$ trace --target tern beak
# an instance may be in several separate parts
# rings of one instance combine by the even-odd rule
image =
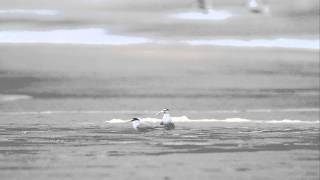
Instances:
[[[158,112],[155,114],[155,116],[160,115],[158,114],[165,112],[163,110]]]

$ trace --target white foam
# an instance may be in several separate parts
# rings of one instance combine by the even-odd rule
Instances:
[[[27,95],[11,94],[0,94],[0,102],[4,102],[13,101],[21,100],[32,99],[32,97]]]
[[[191,11],[193,12],[187,12],[179,13],[171,15],[169,16],[171,17],[179,19],[192,20],[203,20],[220,21],[225,20],[238,15],[225,10],[215,10],[211,9],[206,12],[206,13],[201,12],[197,12]]]
[[[319,120],[312,121],[298,120],[282,119],[284,120],[253,120],[241,118],[237,118],[215,119],[190,119],[186,116],[182,116],[178,117],[172,117],[173,121],[179,123],[248,123],[271,124],[319,124]],[[132,110],[124,111],[114,111],[92,110],[72,110],[70,111],[36,111],[14,112],[0,112],[0,115],[37,115],[42,114],[40,115],[69,114],[127,114],[131,116],[133,114],[154,114],[156,111],[136,111]],[[286,111],[293,112],[293,111],[300,112],[311,112],[309,111],[319,112],[319,109],[313,108],[303,108],[299,109],[290,109],[266,110],[260,111],[259,109],[251,112],[266,112],[264,113],[273,112],[288,112]],[[105,123],[127,123],[130,119],[113,119],[105,121]],[[158,123],[162,120],[158,118],[147,117],[142,119],[143,121],[153,123]],[[22,95],[20,96],[14,95],[13,99],[8,98],[7,100],[13,100],[28,99],[32,97]],[[197,113],[218,113],[221,111],[197,111]],[[234,109],[229,111],[225,110],[221,112],[227,113],[228,112],[234,113]],[[245,110],[242,112],[250,112],[250,110]],[[189,111],[186,112],[191,113],[195,112]],[[0,98],[1,100],[1,95]],[[238,111],[241,112],[243,111]]]
[[[128,36],[124,36],[112,35],[108,34],[104,29],[94,28],[89,28],[87,29],[63,29],[47,31],[0,31],[0,43],[41,43],[64,44],[96,44],[115,45],[119,45],[136,44],[147,43],[151,41],[145,38]]]
[[[267,121],[267,123],[271,123],[275,124],[280,123],[285,123],[294,124],[298,123],[299,124],[301,123],[304,124],[302,123],[306,124],[310,124],[317,123],[318,125],[319,121],[309,121],[293,120],[285,119],[283,120],[271,120]]]
[[[172,117],[172,119],[174,122],[181,123],[204,123],[202,122],[211,123],[257,123],[262,124],[260,123],[271,124],[319,124],[319,120],[315,121],[292,120],[287,119],[281,120],[252,120],[240,118],[236,118],[218,119],[189,119],[189,118],[185,116],[180,116],[182,117]],[[118,119],[112,119],[104,122],[108,123],[126,123],[130,120]],[[143,121],[146,122],[157,123],[161,122],[161,119],[153,118],[143,118]]]
[[[271,112],[269,113],[274,112],[319,112],[320,110],[319,108],[290,108],[286,109],[249,109],[244,111],[249,112],[256,112],[260,113],[258,112],[264,113]]]
[[[285,108],[281,109],[253,109],[235,110],[215,110],[197,111],[192,110],[186,111],[182,111],[182,112],[190,114],[196,114],[200,113],[205,114],[229,114],[246,113],[264,113],[281,112],[320,112],[320,109],[318,108]]]
[[[161,45],[180,44],[184,44],[192,46],[215,46],[238,47],[257,47],[280,48],[308,49],[315,50],[320,50],[320,43],[319,39],[306,39],[288,38],[266,39],[253,39],[249,40],[237,39],[222,39],[200,40],[184,40],[180,41],[160,39],[155,38],[151,39],[142,37],[128,36],[112,35],[103,29],[99,28],[88,28],[86,29],[61,29],[46,31],[0,31],[0,43],[38,43],[61,44],[75,44],[98,45],[118,45],[141,44],[151,43]]]
[[[61,15],[61,12],[56,10],[46,9],[1,9],[0,11],[0,15],[19,15],[23,16],[27,15],[44,16],[56,16]]]
[[[223,39],[201,40],[194,40],[182,41],[185,43],[194,46],[208,45],[215,46],[223,46],[244,47],[259,47],[278,48],[282,48],[313,49],[319,49],[320,47],[320,43],[319,39],[306,39],[286,38],[278,38],[274,39],[254,39],[250,40],[232,39]]]

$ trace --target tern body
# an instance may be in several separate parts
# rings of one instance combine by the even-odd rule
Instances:
[[[263,0],[248,0],[248,4],[247,4],[250,11],[254,13],[269,13],[269,9],[268,6],[264,5],[265,4],[261,1]]]
[[[161,121],[160,125],[163,125],[166,130],[170,130],[175,128],[175,126],[169,113],[169,109],[164,109],[158,113],[163,113],[162,121]]]
[[[131,120],[133,128],[137,131],[141,132],[145,132],[150,131],[155,129],[155,127],[149,125],[142,122],[141,123],[141,119],[139,118],[134,118]]]

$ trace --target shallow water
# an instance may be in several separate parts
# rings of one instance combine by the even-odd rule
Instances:
[[[43,0],[13,1],[0,1],[0,179],[128,179],[132,180],[151,179],[171,180],[178,179],[226,179],[230,180],[267,179],[319,179],[319,50],[318,29],[315,23],[319,16],[318,10],[309,9],[299,14],[295,8],[287,8],[287,1],[270,3],[271,14],[254,14],[240,1],[215,1],[213,8],[226,11],[210,11],[206,14],[197,13],[196,1],[177,0],[173,1],[144,0],[140,1],[80,0],[58,1]],[[126,120],[137,116],[157,125],[160,117],[154,117],[153,113],[163,108],[170,108],[176,124],[176,130],[168,131],[160,129],[145,133],[136,132]]]
[[[20,179],[24,178],[43,179],[70,178],[85,179],[89,177],[93,179],[105,178],[120,179],[127,178],[136,179],[150,177],[157,179],[172,178],[189,178],[196,173],[198,178],[209,179],[214,178],[247,179],[241,172],[250,171],[252,177],[262,177],[269,178],[281,176],[285,179],[293,179],[301,177],[312,179],[319,177],[318,169],[319,165],[319,123],[312,124],[308,123],[269,123],[223,122],[176,122],[176,129],[169,131],[159,129],[144,133],[137,132],[133,130],[130,123],[109,123],[107,114],[92,113],[88,115],[78,114],[12,114],[2,115],[0,129],[0,163],[0,173],[4,179],[16,178]],[[190,168],[190,162],[193,169],[183,173],[171,172],[173,167],[177,171]],[[273,172],[276,176],[266,176],[261,173],[261,169],[266,172]],[[263,159],[269,157],[270,162],[266,166]],[[301,174],[294,178],[289,172]],[[300,164],[305,164],[305,167],[300,167]]]
[[[122,125],[109,125],[80,122],[69,126],[57,123],[52,125],[48,124],[29,124],[28,127],[22,126],[2,125],[1,128],[3,150],[0,151],[4,154],[19,152],[36,153],[40,150],[46,151],[46,146],[95,146],[104,145],[105,150],[110,149],[108,155],[119,155],[123,156],[138,155],[151,155],[177,153],[206,153],[256,151],[281,151],[302,149],[317,150],[319,137],[318,132],[319,128],[316,126],[304,125],[300,126],[294,125],[252,126],[245,124],[214,124],[207,123],[199,125],[191,123],[183,124],[176,123],[177,128],[173,131],[157,130],[145,133],[139,133],[132,129],[130,124]],[[124,149],[118,148],[127,144],[134,144],[138,149],[134,148]],[[142,152],[139,149],[144,149]]]
[[[204,20],[221,21],[226,20],[230,18],[238,16],[238,14],[229,11],[223,10],[215,10],[211,9],[206,12],[206,13],[194,11],[192,12],[182,12],[171,15],[170,17],[181,19],[190,20]]]

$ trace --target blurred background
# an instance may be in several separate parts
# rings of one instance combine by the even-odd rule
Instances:
[[[110,32],[117,34],[128,34],[148,37],[171,38],[191,37],[252,36],[306,36],[318,36],[319,4],[318,0],[282,0],[281,2],[274,0],[227,0],[223,1],[207,0],[177,0],[173,1],[167,0],[160,1],[156,0],[141,0],[133,2],[126,0],[95,0],[91,1],[87,0],[54,1],[44,0],[32,0],[28,1],[18,0],[5,0],[1,2],[0,17],[2,30],[45,30],[65,28],[80,28],[97,27],[104,28]],[[188,12],[210,13],[210,9],[218,11],[222,10],[230,14],[229,18],[218,19],[221,14],[217,13],[215,18],[203,21],[173,18],[175,13]]]
[[[208,0],[140,0],[136,1],[122,0],[71,0],[67,1],[35,0],[1,0],[0,6],[0,107],[2,111],[36,110],[87,109],[138,110],[170,108],[178,110],[210,110],[214,109],[231,110],[282,108],[306,108],[317,109],[319,105],[319,0],[226,0],[222,1]],[[317,118],[319,112],[314,112],[311,118]],[[282,118],[289,116],[287,112]]]

